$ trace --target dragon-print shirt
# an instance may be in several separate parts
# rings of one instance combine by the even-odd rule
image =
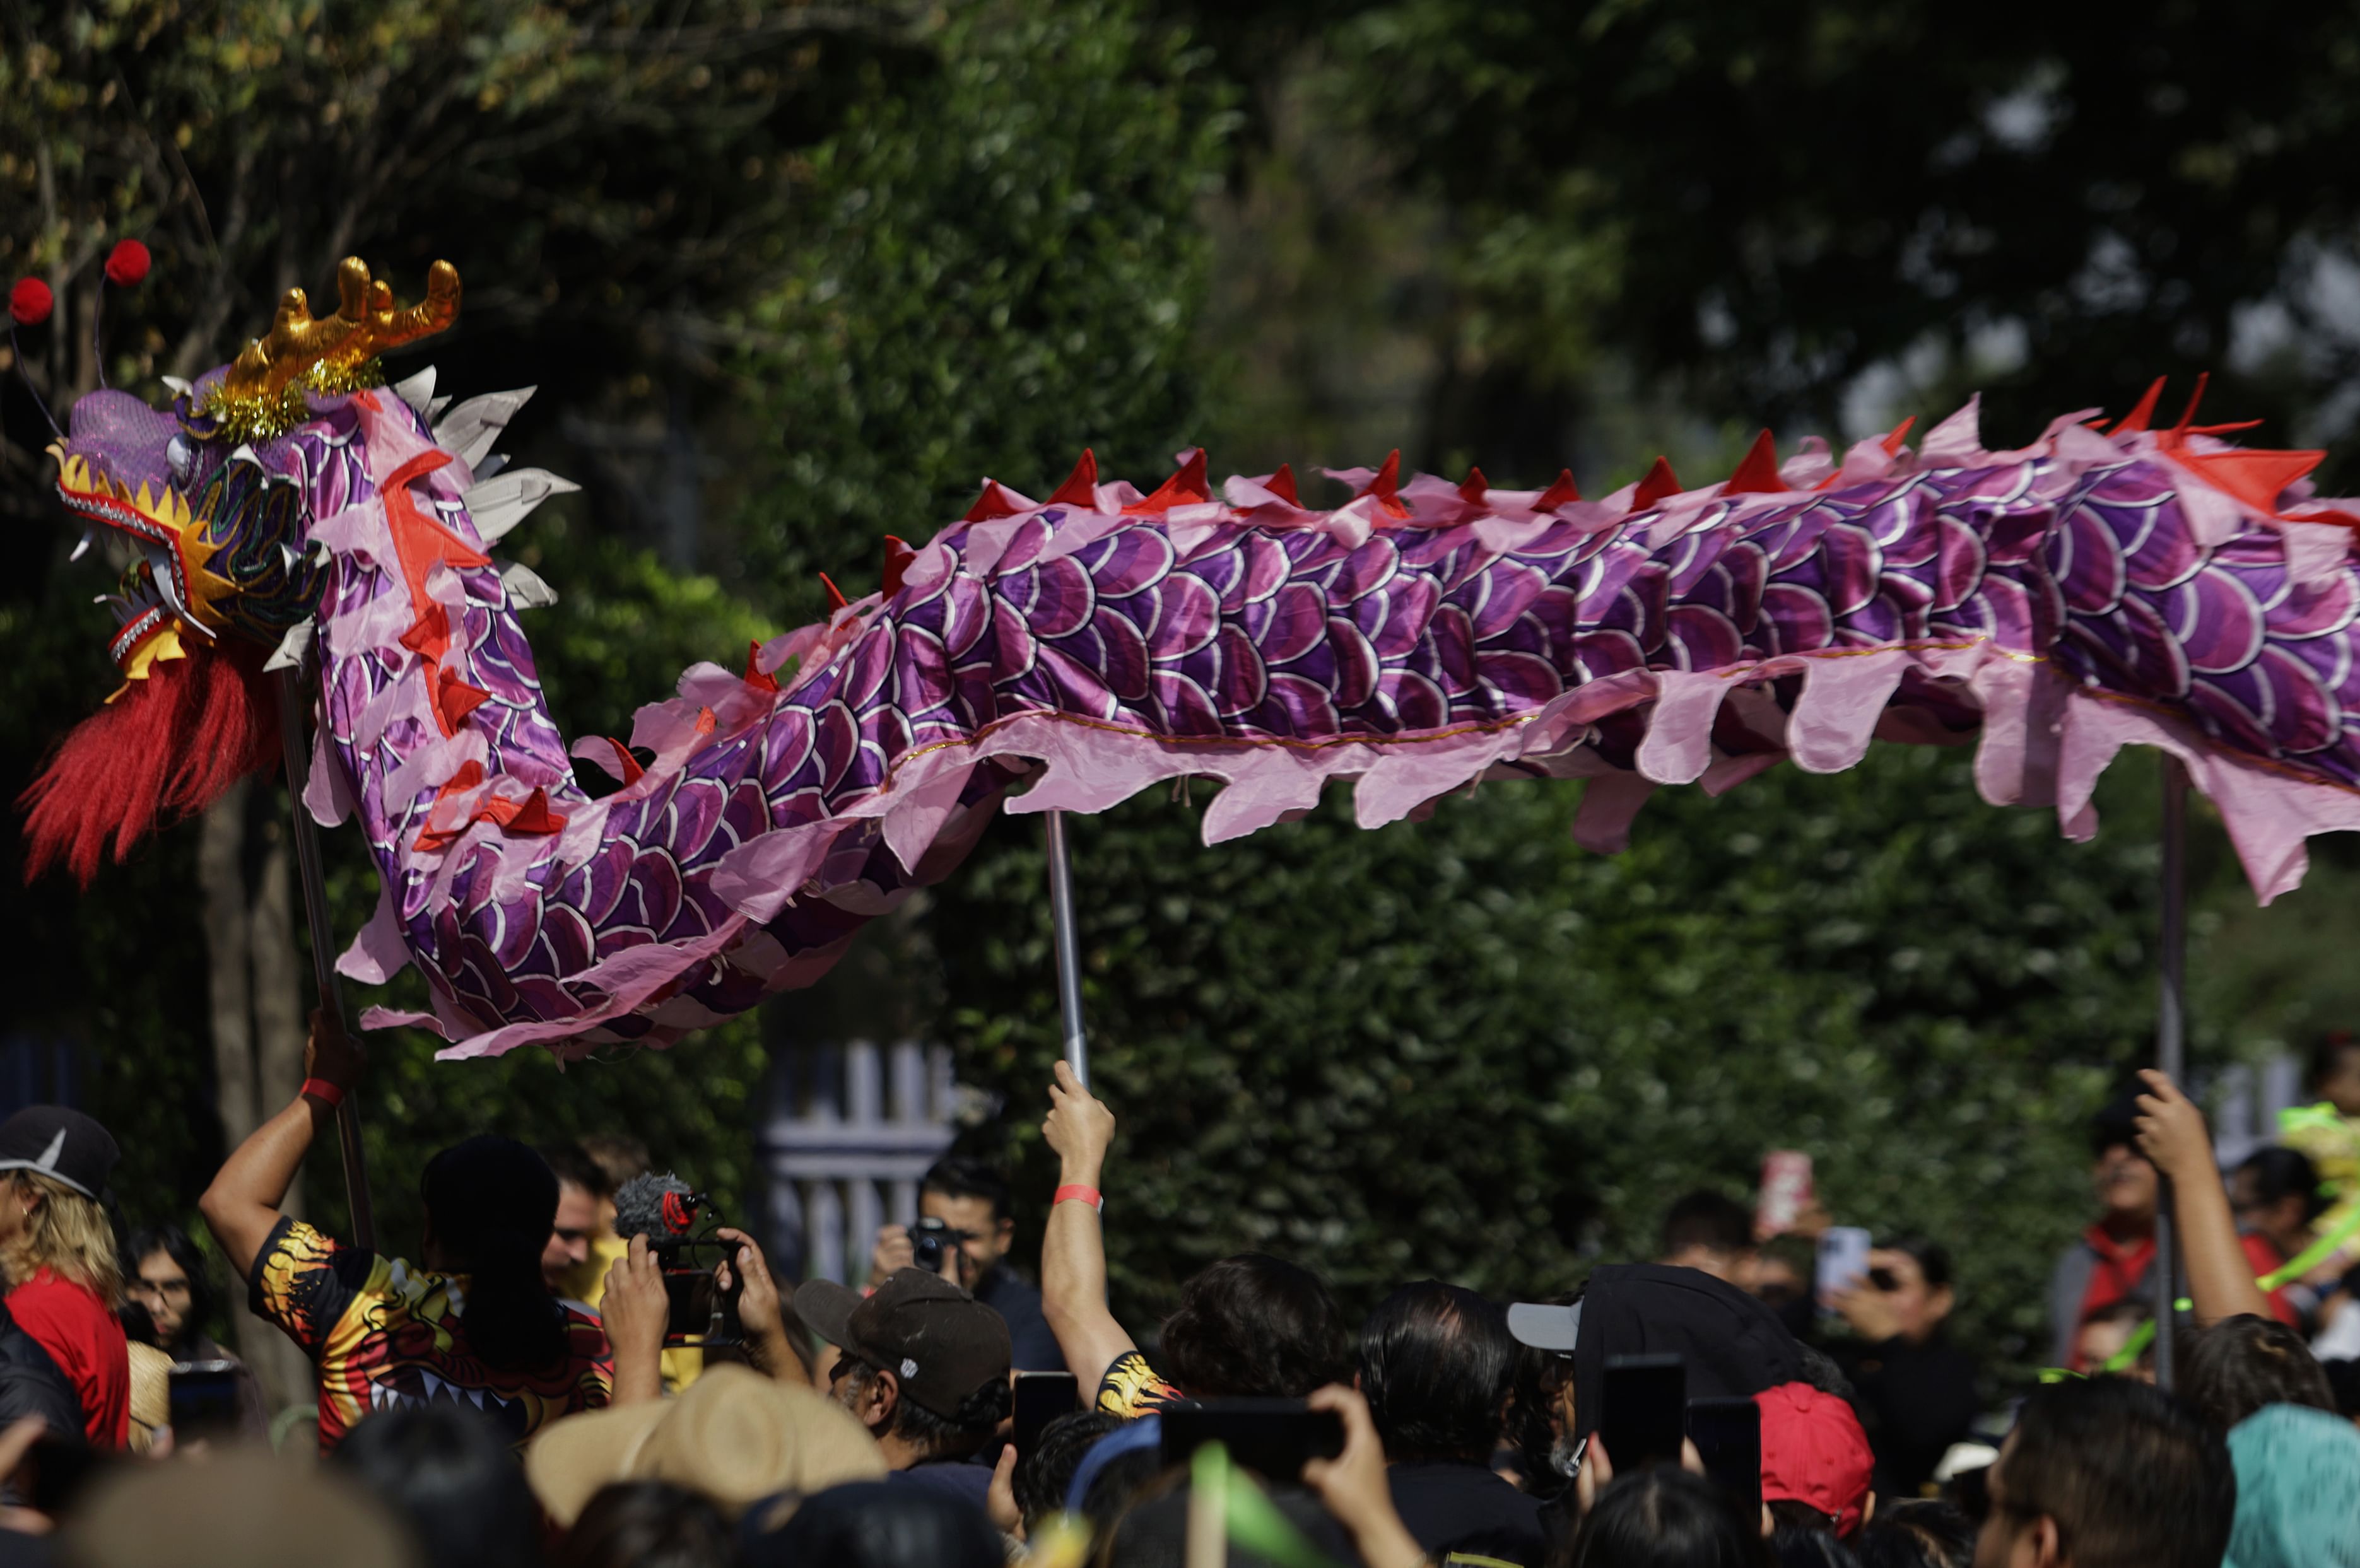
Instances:
[[[376,1410],[446,1401],[483,1410],[519,1446],[543,1425],[569,1413],[608,1404],[612,1377],[608,1348],[598,1319],[566,1306],[567,1353],[563,1360],[530,1372],[492,1367],[473,1351],[464,1321],[468,1276],[433,1273],[339,1243],[301,1222],[282,1215],[255,1263],[250,1281],[252,1310],[286,1331],[313,1359],[319,1370],[319,1440],[322,1453],[331,1452],[358,1421]]]

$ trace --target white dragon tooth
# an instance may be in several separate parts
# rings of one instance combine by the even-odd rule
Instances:
[[[332,552],[326,541],[322,539],[313,541],[311,552],[316,563],[323,567],[329,564],[332,559]]]
[[[308,618],[290,627],[263,668],[266,671],[282,669],[300,669],[308,658],[316,633],[316,621]]]
[[[538,388],[526,387],[482,395],[457,406],[432,426],[435,444],[450,452],[471,469],[488,452],[496,439]]]
[[[300,558],[293,549],[282,541],[278,547],[285,568],[290,574],[297,571],[300,565]]]
[[[538,574],[520,563],[510,562],[502,568],[500,579],[512,605],[519,609],[544,607],[558,602],[558,594]]]
[[[165,375],[159,377],[162,383],[176,395],[186,396],[192,392],[192,384],[187,379],[176,376]]]
[[[437,377],[436,368],[430,365],[412,376],[393,385],[391,390],[422,418],[429,417],[428,412]]]
[[[93,532],[86,530],[82,533],[70,556],[70,561],[79,561],[92,548],[94,541]]]
[[[486,543],[497,542],[551,495],[577,492],[580,485],[537,467],[503,471],[497,477],[484,476],[460,497],[468,509],[480,538]]]

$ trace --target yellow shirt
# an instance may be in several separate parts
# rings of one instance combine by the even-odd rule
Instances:
[[[608,1271],[628,1253],[628,1242],[607,1231],[591,1237],[587,1259],[569,1271],[563,1294],[596,1312],[603,1297]],[[666,1393],[676,1394],[695,1381],[703,1367],[702,1350],[683,1346],[664,1350],[661,1364]]]

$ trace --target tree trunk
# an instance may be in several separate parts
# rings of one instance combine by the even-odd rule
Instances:
[[[295,1093],[300,1083],[304,1035],[300,959],[293,944],[288,826],[278,818],[279,792],[242,781],[203,815],[197,863],[206,915],[211,1020],[217,1090],[217,1112],[226,1149],[235,1148]],[[315,1376],[306,1355],[280,1332],[246,1310],[244,1282],[232,1281],[231,1313],[237,1349],[256,1372],[272,1410],[311,1404],[316,1398]],[[290,1214],[303,1212],[300,1175],[282,1205]]]

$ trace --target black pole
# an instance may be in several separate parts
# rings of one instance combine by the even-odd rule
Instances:
[[[2185,875],[2188,775],[2180,758],[2166,753],[2162,762],[2161,903],[2157,1068],[2184,1088]],[[2171,1217],[2172,1196],[2169,1181],[2159,1177],[2156,1229],[2156,1370],[2158,1386],[2169,1392],[2173,1386],[2176,1304],[2180,1294],[2178,1246]]]
[[[320,1007],[342,1027],[346,1025],[340,985],[334,969],[333,928],[327,909],[322,856],[316,828],[302,798],[308,784],[309,751],[301,713],[307,700],[300,670],[290,668],[278,671],[278,694],[285,774],[290,793],[297,858]],[[357,1116],[356,1090],[348,1090],[337,1108],[336,1116],[354,1240],[363,1250],[375,1252],[373,1210]]]

